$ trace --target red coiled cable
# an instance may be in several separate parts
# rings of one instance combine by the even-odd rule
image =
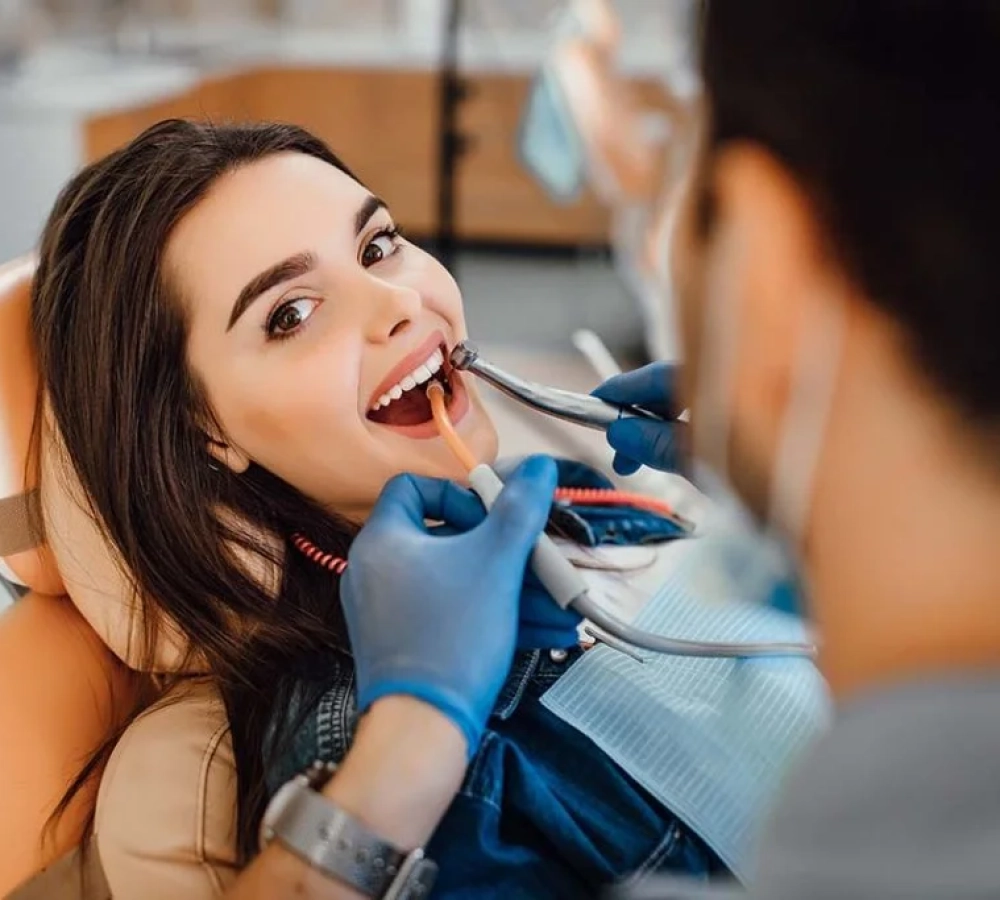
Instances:
[[[300,534],[294,534],[292,538],[292,543],[307,559],[337,575],[341,575],[346,569],[348,564],[346,559],[327,553]]]
[[[590,488],[558,488],[555,493],[556,500],[579,505],[602,506],[628,506],[657,513],[675,521],[683,522],[682,518],[666,502],[640,494],[612,489]]]
[[[685,525],[683,519],[675,513],[668,503],[644,495],[611,489],[577,488],[558,488],[555,493],[555,499],[565,503],[594,506],[628,506],[657,513]],[[296,533],[291,539],[296,549],[312,562],[336,575],[342,575],[348,565],[347,560],[324,551],[302,535]]]

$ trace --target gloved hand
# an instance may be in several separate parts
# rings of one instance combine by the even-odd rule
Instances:
[[[486,722],[510,668],[518,636],[519,608],[525,569],[535,541],[545,525],[556,482],[556,469],[551,460],[533,456],[516,471],[489,513],[470,531],[449,536],[431,534],[424,521],[430,519],[457,526],[470,520],[470,504],[479,502],[472,494],[448,482],[412,476],[398,476],[386,486],[370,517],[349,551],[349,566],[341,584],[341,598],[355,660],[359,708],[364,712],[376,699],[393,694],[407,694],[426,701],[453,720],[466,736],[470,758],[478,746]]]
[[[676,376],[676,367],[661,362],[651,364],[634,371],[613,377],[598,387],[592,394],[600,399],[619,404],[626,403],[640,406],[669,420],[662,423],[633,418],[616,421],[607,430],[608,443],[616,450],[613,467],[618,475],[631,475],[644,465],[663,471],[675,471],[679,465],[681,457],[678,433],[683,424],[676,421],[677,411],[674,403]]]
[[[572,610],[560,608],[530,569],[526,574],[522,588],[517,648],[521,650],[548,649],[566,649],[579,645],[578,627],[582,621],[582,617]]]
[[[565,649],[576,646],[579,641],[578,627],[583,618],[573,610],[560,608],[532,571],[527,569],[521,588],[518,635],[516,646],[518,650],[553,649]],[[430,527],[429,532],[434,535],[449,536],[466,532],[478,526],[486,517],[487,513],[478,498],[470,490],[458,495],[459,488],[451,485],[455,492],[448,507],[449,523]]]

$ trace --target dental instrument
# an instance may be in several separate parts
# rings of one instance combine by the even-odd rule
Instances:
[[[616,421],[629,418],[638,418],[656,422],[664,422],[664,417],[636,405],[611,403],[586,394],[581,394],[543,385],[520,378],[485,360],[474,343],[467,340],[458,343],[450,354],[449,362],[454,369],[470,372],[518,402],[547,415],[596,430],[605,430]],[[685,409],[677,417],[677,421],[685,422],[689,421],[689,410]]]
[[[535,574],[561,609],[571,608],[596,628],[592,633],[595,638],[604,632],[613,639],[607,643],[619,650],[619,641],[636,648],[669,655],[702,658],[813,657],[816,651],[812,644],[789,642],[753,642],[721,643],[672,639],[636,628],[603,609],[590,595],[588,585],[548,535],[542,534],[536,543],[532,558],[532,567]],[[447,412],[445,390],[438,382],[431,382],[426,390],[434,421],[445,443],[468,472],[470,485],[488,511],[503,489],[503,481],[489,465],[479,463],[458,434]],[[458,344],[465,349],[468,354],[468,344]]]
[[[482,358],[477,347],[471,341],[462,341],[455,346],[450,355],[450,363],[454,369],[471,372],[515,400],[548,415],[597,430],[604,430],[618,419],[634,417],[662,423],[662,417],[640,407],[632,405],[615,405],[591,396],[548,387],[516,377]]]
[[[574,346],[587,360],[601,381],[605,381],[615,376],[620,375],[623,371],[601,338],[592,329],[579,329],[572,334],[571,339]]]

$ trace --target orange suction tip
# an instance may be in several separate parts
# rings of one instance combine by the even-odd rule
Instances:
[[[479,464],[476,458],[457,433],[447,413],[446,401],[444,389],[439,383],[432,381],[426,390],[426,394],[430,403],[434,422],[443,440],[465,469],[471,472]]]

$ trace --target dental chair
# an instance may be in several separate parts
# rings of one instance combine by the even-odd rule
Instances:
[[[49,817],[91,753],[124,725],[158,673],[175,671],[181,655],[179,641],[167,638],[152,654],[154,672],[138,673],[140,627],[132,615],[127,578],[98,530],[66,465],[55,429],[47,414],[36,453],[32,444],[38,375],[29,339],[30,291],[35,262],[30,257],[0,267],[0,574],[30,591],[0,616],[0,896],[23,900],[128,900],[135,898],[202,897],[220,894],[234,877],[235,774],[224,711],[212,688],[192,675],[178,703],[151,705],[127,728],[103,772],[96,772],[51,830],[46,828]],[[156,849],[154,858],[139,859],[137,846]],[[170,754],[160,751],[169,737]]]

